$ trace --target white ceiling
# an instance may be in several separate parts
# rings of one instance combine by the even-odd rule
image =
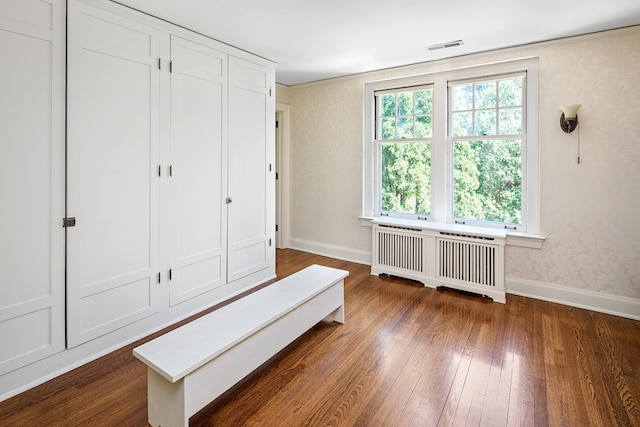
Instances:
[[[275,0],[116,0],[121,3],[271,60],[277,63],[277,82],[288,86],[340,76],[422,62],[616,28],[640,24],[640,0],[589,0],[575,1],[539,0]],[[462,39],[464,46],[428,52],[425,46]]]

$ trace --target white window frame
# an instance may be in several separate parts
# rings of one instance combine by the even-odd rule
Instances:
[[[480,79],[496,75],[526,72],[526,101],[525,114],[526,132],[523,150],[522,228],[516,231],[508,230],[509,235],[519,236],[531,235],[538,236],[540,232],[538,113],[538,58],[522,59],[455,69],[395,79],[366,83],[364,93],[364,140],[362,214],[363,223],[378,216],[380,212],[378,204],[378,160],[375,141],[376,119],[375,92],[413,86],[433,85],[434,90],[431,180],[432,188],[431,214],[428,221],[443,223],[452,223],[453,219],[451,197],[452,175],[452,143],[447,136],[448,118],[448,83],[452,81]],[[491,226],[485,223],[473,225]]]

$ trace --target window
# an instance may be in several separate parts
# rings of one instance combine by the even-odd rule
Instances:
[[[537,59],[528,59],[366,84],[365,155],[363,217],[386,216],[500,228],[533,234],[539,233],[537,113]]]
[[[517,229],[522,224],[522,149],[525,137],[523,116],[526,77],[522,74],[464,82],[449,82],[448,134],[453,146],[453,155],[452,215],[454,222],[463,223],[470,221],[486,222]]]
[[[417,89],[406,89],[376,93],[376,139],[380,156],[380,178],[379,205],[382,213],[390,213],[428,216],[430,212],[431,196],[430,166],[431,162],[431,144],[433,121],[433,90],[430,86]]]

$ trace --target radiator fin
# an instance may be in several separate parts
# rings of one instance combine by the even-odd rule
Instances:
[[[391,267],[414,272],[424,272],[423,241],[423,237],[391,232],[380,232],[378,235],[377,261],[379,265]]]
[[[457,280],[479,285],[495,288],[496,284],[496,264],[497,260],[496,247],[491,245],[485,245],[471,242],[441,239],[439,239],[438,248],[440,254],[438,267],[440,277]]]

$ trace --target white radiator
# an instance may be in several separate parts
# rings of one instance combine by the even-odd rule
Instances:
[[[506,231],[462,226],[405,220],[373,220],[373,250],[372,275],[387,274],[417,280],[430,287],[444,286],[488,296],[497,302],[505,303],[504,254]]]
[[[388,274],[419,280],[423,277],[426,271],[425,248],[424,236],[421,229],[414,229],[406,227],[401,227],[384,225],[380,225],[374,235],[374,265],[382,269]]]

